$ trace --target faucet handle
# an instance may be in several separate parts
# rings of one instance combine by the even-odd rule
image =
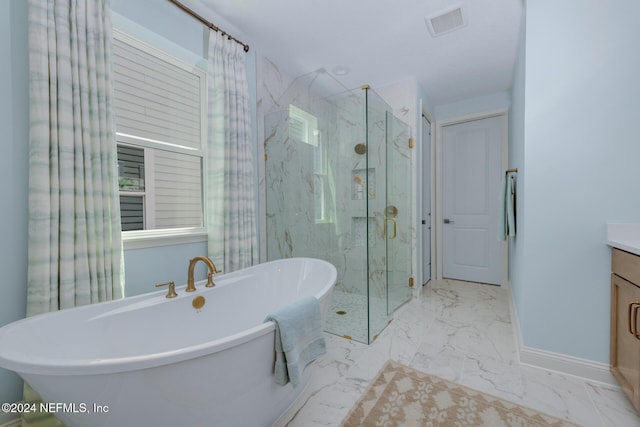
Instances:
[[[210,273],[212,272],[208,273],[207,284],[206,283],[205,287],[214,287],[215,285],[212,278],[213,274],[214,273]]]
[[[211,265],[213,265],[213,271],[209,271],[209,273],[207,276],[207,284],[203,286],[206,288],[212,288],[216,285],[213,281],[213,275],[217,273],[222,273],[222,270],[218,270],[218,268],[211,260]]]
[[[222,273],[222,271],[217,269],[213,263],[212,261],[213,269],[213,271],[211,271],[208,273],[207,284],[206,283],[205,287],[214,287],[215,285],[212,278],[213,275],[218,273]]]
[[[166,295],[166,298],[174,298],[178,295],[175,290],[175,283],[172,281],[168,281],[170,282],[156,284],[155,287],[169,286],[168,287],[168,291]]]

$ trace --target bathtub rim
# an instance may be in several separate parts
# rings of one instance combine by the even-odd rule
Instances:
[[[112,374],[152,368],[180,362],[217,353],[242,344],[274,331],[276,326],[273,321],[268,321],[237,333],[221,338],[174,350],[125,357],[102,359],[92,358],[80,359],[54,360],[31,355],[28,360],[20,360],[0,354],[0,367],[20,374],[57,376],[62,375],[89,375]],[[127,310],[128,307],[163,294],[167,291],[158,291],[131,297],[73,308],[67,310],[40,314],[13,322],[0,328],[0,343],[3,335],[28,323],[39,321],[43,317],[73,310],[77,312],[94,309],[99,305],[103,306],[114,305],[114,310]],[[294,260],[324,264],[330,267],[331,274],[326,284],[313,295],[320,301],[330,293],[337,279],[337,271],[331,263],[320,259],[304,257],[295,257],[266,262],[220,276],[219,279],[247,273],[253,270],[269,264],[285,263]],[[102,312],[85,320],[111,312],[107,308]],[[161,300],[153,304],[168,303],[172,300]],[[199,284],[205,284],[204,280]]]

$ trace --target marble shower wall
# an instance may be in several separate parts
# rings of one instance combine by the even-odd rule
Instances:
[[[262,103],[264,114],[264,133],[265,173],[263,177],[266,215],[265,221],[266,251],[268,260],[296,256],[307,256],[325,259],[334,264],[338,271],[338,287],[345,291],[366,294],[366,273],[367,236],[361,234],[367,227],[356,220],[366,216],[366,200],[355,189],[358,185],[351,185],[353,170],[364,169],[364,158],[353,151],[355,144],[365,141],[364,99],[360,93],[347,91],[329,99],[323,90],[327,85],[322,83],[328,76],[318,73],[289,81],[283,93],[276,97],[266,83],[264,93],[268,93],[269,106]],[[291,121],[289,103],[297,106],[317,119],[317,146],[304,142],[290,134]],[[323,218],[315,218],[320,200],[323,205]],[[280,84],[282,75],[278,72],[274,74],[276,82]],[[266,69],[274,69],[274,65],[265,59]]]

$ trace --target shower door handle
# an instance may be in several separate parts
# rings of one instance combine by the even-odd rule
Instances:
[[[392,240],[397,237],[397,221],[396,221],[398,213],[398,208],[393,205],[388,205],[385,209],[384,213],[385,217],[384,226],[384,235],[387,239]],[[387,222],[392,220],[393,224],[393,233],[392,237],[389,237],[387,231]]]
[[[384,224],[384,234],[387,239],[392,240],[396,238],[397,236],[397,223],[396,218],[386,218]],[[392,221],[393,225],[393,235],[390,237],[388,236],[387,223],[388,221]]]

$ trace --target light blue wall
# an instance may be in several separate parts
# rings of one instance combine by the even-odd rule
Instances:
[[[193,257],[201,255],[207,255],[207,242],[197,243],[175,245],[141,249],[130,249],[125,251],[125,268],[126,296],[132,296],[157,290],[154,284],[172,281],[179,286],[187,283],[187,272],[189,261]],[[196,280],[205,279],[207,272],[203,264],[199,263],[195,276]]]
[[[0,283],[0,326],[25,317],[27,270],[27,205],[28,171],[28,115],[27,32],[27,2],[23,0],[0,1],[0,58],[0,94],[0,121],[2,153],[0,157],[0,181],[4,183],[1,187],[3,206],[0,210],[0,269],[2,276]],[[22,382],[14,373],[0,369],[0,402],[14,402],[21,399]]]
[[[423,87],[419,84],[417,84],[418,92],[418,99],[423,101],[423,108],[427,110],[430,114],[435,115],[435,109],[433,105],[427,96],[426,92]],[[418,119],[417,123],[421,123],[422,111],[418,111]],[[433,121],[433,116],[432,119]]]
[[[610,250],[604,243],[604,224],[611,220],[640,222],[640,126],[640,57],[638,53],[640,2],[633,0],[618,0],[607,2],[572,0],[560,2],[552,0],[528,1],[526,26],[524,121],[524,187],[523,207],[526,220],[519,224],[526,238],[522,244],[523,256],[519,259],[515,285],[521,294],[521,331],[526,346],[606,363],[609,357],[609,288]]]
[[[149,41],[155,44],[164,43],[164,40],[168,40],[174,44],[183,48],[200,57],[206,57],[205,42],[208,33],[207,29],[167,0],[111,0],[111,7],[112,11],[140,25],[148,31]],[[159,34],[161,38],[154,37]],[[143,34],[136,31],[138,35]]]

